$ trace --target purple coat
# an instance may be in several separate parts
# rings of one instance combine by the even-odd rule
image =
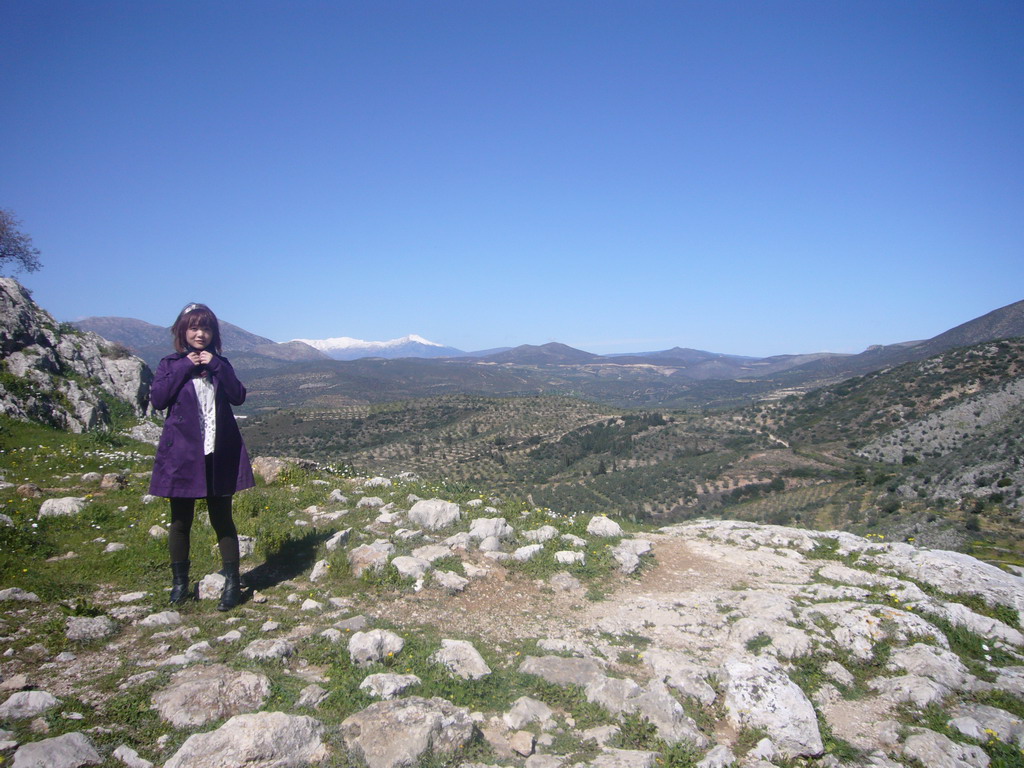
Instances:
[[[255,485],[251,465],[230,405],[240,405],[245,401],[246,390],[226,358],[214,355],[207,367],[215,389],[216,415],[216,433],[213,459],[212,488],[208,488],[200,420],[200,404],[191,380],[195,370],[194,364],[183,354],[174,354],[161,359],[151,389],[150,397],[153,408],[167,412],[155,459],[150,488],[150,494],[171,498],[204,498],[208,496],[226,496]]]

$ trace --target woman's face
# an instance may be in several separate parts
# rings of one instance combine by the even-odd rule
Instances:
[[[186,331],[186,341],[192,349],[200,351],[207,349],[213,338],[212,330],[204,326],[191,326]]]

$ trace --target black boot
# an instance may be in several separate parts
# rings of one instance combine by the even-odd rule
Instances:
[[[190,597],[189,586],[189,580],[190,560],[171,563],[172,575],[172,588],[170,594],[170,602],[173,604],[182,604]]]
[[[220,601],[217,607],[218,611],[226,611],[238,605],[241,600],[241,590],[239,568],[239,564],[236,560],[235,562],[225,562],[221,572],[225,577],[225,582]]]

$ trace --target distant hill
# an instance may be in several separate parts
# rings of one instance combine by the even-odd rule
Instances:
[[[521,345],[512,349],[487,356],[483,360],[496,363],[511,363],[523,365],[566,365],[581,364],[597,360],[601,356],[573,348],[564,344],[553,342],[538,346],[534,345]]]
[[[789,375],[791,380],[813,381],[825,377],[844,378],[927,358],[954,348],[969,346],[988,341],[1024,336],[1024,301],[1018,301],[955,327],[927,340],[872,347],[857,355],[839,356],[828,356],[792,369]]]
[[[170,327],[161,327],[138,319],[115,317],[88,317],[71,324],[80,330],[94,332],[106,339],[120,343],[145,360],[150,367],[155,369],[160,359],[174,351]],[[278,360],[320,360],[327,357],[305,345],[280,345],[267,338],[252,333],[220,319],[220,324],[224,354],[229,358],[239,352],[249,352]]]
[[[1024,336],[1024,299],[993,311],[980,317],[957,326],[923,343],[915,352],[925,357],[956,347],[970,346],[987,341]]]

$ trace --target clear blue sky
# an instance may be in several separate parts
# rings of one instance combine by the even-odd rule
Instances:
[[[531,0],[272,2],[3,0],[0,6],[0,207],[13,209],[42,252],[43,271],[20,276],[39,302],[62,321],[93,315],[127,316],[167,326],[188,300],[207,301],[223,319],[275,340],[346,336],[380,341],[412,333],[466,350],[555,341],[601,353],[685,346],[739,354],[861,350],[868,345],[924,338],[1024,297],[1024,7],[1020,0],[665,1]]]

